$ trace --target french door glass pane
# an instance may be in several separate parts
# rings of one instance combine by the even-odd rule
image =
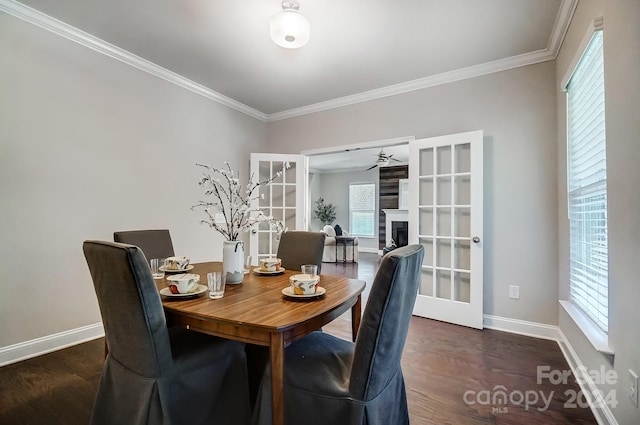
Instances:
[[[436,205],[450,205],[452,200],[451,197],[451,177],[447,176],[448,177],[438,177],[436,183]]]
[[[437,148],[437,174],[441,175],[444,174],[451,174],[452,170],[451,169],[451,146],[442,146]]]
[[[471,213],[470,208],[466,207],[458,207],[454,209],[454,236],[459,237],[470,237],[470,219]]]
[[[289,184],[284,188],[285,190],[285,206],[291,208],[291,207],[295,208],[296,204],[296,186],[294,185],[289,185]]]
[[[283,169],[283,167],[284,163],[282,162],[277,161],[272,163],[271,176],[275,177],[275,178],[272,183],[273,184],[282,184],[284,181],[285,177],[285,173],[278,175],[278,172]]]
[[[437,213],[436,222],[436,235],[441,236],[451,236],[451,207],[442,207],[436,209]]]
[[[465,144],[459,144],[455,146],[455,156],[454,173],[463,173],[470,172],[470,165],[471,147],[469,143]]]
[[[430,176],[434,174],[433,163],[433,149],[429,148],[430,149],[424,149],[420,151],[420,157],[419,161],[420,165],[419,170],[419,176]]]
[[[470,241],[456,240],[454,243],[454,269],[470,270]]]
[[[438,298],[450,299],[452,298],[451,289],[451,275],[450,271],[446,270],[436,270],[436,292],[435,296]]]
[[[451,268],[451,250],[452,248],[450,240],[446,239],[447,240],[436,240],[436,267],[447,268]]]
[[[471,202],[471,196],[470,192],[471,184],[471,176],[456,176],[454,180],[454,189],[455,193],[454,198],[454,205],[469,205]]]
[[[272,205],[280,207],[284,205],[283,186],[281,185],[273,184],[271,185],[272,195]]]
[[[284,224],[286,229],[292,230],[296,228],[296,213],[295,208],[288,208],[284,210],[285,217],[284,218]]]
[[[464,273],[456,272],[454,279],[454,295],[453,299],[456,301],[470,303],[470,273]]]
[[[419,182],[419,205],[433,205],[434,201],[433,194],[433,178],[422,178]]]
[[[423,269],[421,272],[421,282],[419,292],[421,295],[433,297],[433,269]]]
[[[418,216],[419,223],[419,235],[431,236],[434,234],[433,227],[433,208],[419,208],[419,218]]]
[[[433,239],[429,238],[420,238],[420,242],[424,249],[423,265],[432,267],[434,266],[433,261]]]

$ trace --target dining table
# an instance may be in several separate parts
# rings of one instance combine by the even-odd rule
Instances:
[[[284,425],[284,407],[283,384],[285,363],[284,358],[285,346],[293,341],[321,328],[351,309],[352,339],[356,339],[361,317],[361,295],[366,285],[364,281],[343,276],[321,274],[319,284],[323,295],[299,297],[284,294],[290,286],[289,277],[301,272],[297,270],[284,270],[280,273],[261,274],[257,268],[245,274],[242,283],[226,285],[224,296],[218,299],[210,299],[207,291],[195,297],[163,295],[162,301],[167,321],[173,326],[178,325],[196,331],[242,342],[269,347],[269,357],[271,368],[272,410],[273,425]],[[222,270],[222,262],[195,263],[189,273],[200,274],[200,282],[206,284],[206,273]],[[167,279],[171,275],[167,273],[164,278],[155,280],[161,293],[167,294]]]

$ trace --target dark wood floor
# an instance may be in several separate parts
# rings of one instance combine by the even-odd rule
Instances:
[[[580,390],[574,380],[565,385],[551,385],[547,379],[538,385],[536,375],[538,366],[549,366],[551,370],[569,370],[568,366],[556,342],[488,330],[481,331],[421,318],[413,317],[411,323],[402,363],[406,383],[411,421],[412,425],[521,424],[597,424],[589,409],[565,407],[572,392],[576,393]],[[57,424],[71,425],[88,423],[103,361],[103,338],[18,363],[0,368],[0,424],[50,425]],[[359,264],[323,264],[323,273],[356,276],[371,285],[378,263],[376,254],[361,254]],[[350,339],[350,319],[346,314],[323,329],[327,332]],[[501,403],[499,399],[493,400],[501,389],[507,396],[507,403]],[[531,402],[527,407],[526,396]],[[538,399],[534,404],[534,392]]]

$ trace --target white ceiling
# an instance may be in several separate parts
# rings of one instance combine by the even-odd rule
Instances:
[[[20,0],[23,4],[156,64],[249,107],[268,119],[286,116],[286,112],[334,100],[371,92],[378,96],[404,90],[396,86],[423,80],[427,78],[497,62],[516,59],[515,65],[553,58],[568,17],[566,5],[574,0],[300,0],[300,11],[311,23],[311,41],[303,48],[292,50],[281,48],[269,39],[269,18],[281,9],[281,0]],[[0,0],[0,5],[14,2],[10,0]]]
[[[281,48],[269,39],[269,18],[281,9],[281,0],[20,0],[0,0],[0,8],[71,39],[167,79],[264,121],[271,121],[422,88],[441,83],[555,58],[577,0],[300,0],[300,11],[311,23],[311,39],[305,47],[293,50]],[[341,154],[311,156],[311,167],[321,171],[339,168],[366,168],[374,163],[380,148],[353,152],[348,158]],[[390,146],[384,150],[405,161],[408,156],[407,147]],[[87,37],[76,29],[89,33],[92,37]]]
[[[392,155],[388,166],[408,165],[409,151],[408,145],[404,143],[405,144],[380,147],[375,147],[321,154],[309,156],[309,168],[312,173],[320,173],[350,171],[364,171],[376,163],[379,154],[382,149],[387,156]]]

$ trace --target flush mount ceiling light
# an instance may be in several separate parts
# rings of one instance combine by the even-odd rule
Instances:
[[[270,29],[271,37],[275,43],[284,48],[298,48],[303,46],[309,41],[310,31],[310,25],[308,20],[298,12],[299,8],[299,4],[297,0],[282,0],[282,7],[283,10],[275,14],[270,21]]]

